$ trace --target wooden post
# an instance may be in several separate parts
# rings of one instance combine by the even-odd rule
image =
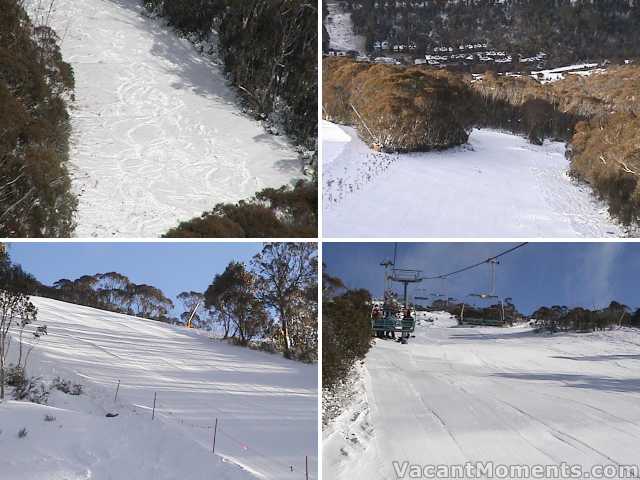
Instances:
[[[215,421],[214,432],[213,440],[212,453],[216,454],[215,453],[215,449],[217,432],[217,430],[218,421],[217,417]]]
[[[118,380],[117,388],[115,393],[114,402],[114,404],[117,400],[118,392],[119,392],[120,380]]]
[[[305,466],[306,476],[306,480],[309,480],[308,460],[308,456],[305,456]]]
[[[154,392],[154,398],[152,414],[152,420],[153,420],[155,416],[155,412],[156,402],[157,392]]]

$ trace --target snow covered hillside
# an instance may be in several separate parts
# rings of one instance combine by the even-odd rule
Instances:
[[[398,478],[392,464],[393,459],[422,465],[462,465],[466,462],[492,462],[496,465],[579,465],[584,472],[596,465],[638,465],[637,444],[640,439],[640,331],[630,329],[584,334],[537,335],[527,327],[501,329],[496,327],[459,328],[447,313],[434,313],[434,323],[421,322],[407,346],[388,340],[377,340],[367,356],[362,376],[365,388],[335,425],[324,432],[323,471],[327,478],[338,479],[365,478],[375,480]]]
[[[74,191],[79,197],[76,236],[81,237],[142,237],[159,236],[182,220],[188,220],[221,202],[233,202],[249,197],[265,187],[279,187],[301,176],[301,166],[296,153],[284,139],[266,134],[261,125],[240,112],[236,98],[223,76],[221,68],[197,53],[187,40],[179,38],[159,21],[143,17],[140,0],[61,0],[56,2],[51,21],[60,37],[63,56],[74,68],[76,83],[76,101],[71,112],[73,129],[70,166]]]
[[[286,360],[279,356],[228,345],[208,338],[200,332],[128,316],[36,297],[31,300],[39,309],[38,321],[48,324],[48,334],[35,348],[29,363],[29,373],[50,381],[55,375],[82,384],[86,392],[78,397],[52,392],[48,406],[12,401],[0,407],[0,476],[3,480],[78,479],[250,479],[305,479],[305,456],[308,456],[310,478],[317,478],[317,367]],[[214,455],[211,450],[216,417],[219,421]],[[19,439],[17,433],[22,427],[27,429],[27,437]],[[151,417],[155,393],[157,397],[154,421]],[[44,415],[54,416],[56,421],[44,422]],[[106,413],[119,413],[117,418],[105,418]],[[118,399],[113,401],[119,380]]]
[[[546,142],[542,147],[529,144],[524,138],[491,130],[473,130],[467,145],[446,151],[395,155],[373,152],[358,136],[355,129],[323,121],[323,235],[332,237],[351,236],[386,237],[401,236],[476,237],[602,237],[625,236],[624,230],[609,217],[605,203],[596,200],[588,188],[575,184],[568,175],[569,162],[564,158],[565,147],[562,143]]]
[[[325,21],[325,26],[329,34],[330,42],[330,48],[335,50],[346,51],[356,51],[364,55],[365,53],[365,41],[364,37],[353,34],[353,26],[350,13],[345,11],[341,2],[329,1],[326,3],[329,13]]]

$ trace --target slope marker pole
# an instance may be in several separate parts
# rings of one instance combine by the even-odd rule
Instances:
[[[305,456],[305,464],[306,480],[309,480],[308,460],[308,456]]]
[[[117,400],[118,392],[119,392],[120,380],[118,380],[118,382],[116,390],[114,400],[114,404]]]
[[[217,417],[215,421],[214,432],[213,440],[212,453],[216,454],[215,453],[215,449],[217,432],[218,421]]]
[[[156,402],[157,392],[154,392],[154,398],[152,414],[152,420],[153,420],[155,416],[155,412]]]

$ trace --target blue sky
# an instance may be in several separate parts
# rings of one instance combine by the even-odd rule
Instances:
[[[41,282],[49,285],[61,278],[75,279],[83,275],[116,271],[129,277],[131,281],[140,284],[145,283],[158,287],[175,302],[176,294],[187,290],[204,291],[217,273],[221,273],[231,260],[248,262],[262,247],[262,243],[166,243],[9,243],[9,253],[13,262],[21,264],[24,270],[32,274]]]
[[[590,308],[606,306],[612,298],[635,308],[640,307],[640,243],[532,243],[500,259],[501,263],[497,268],[496,293],[502,297],[512,297],[522,313],[530,313],[539,306],[557,304]],[[383,270],[378,264],[385,259],[393,259],[394,243],[324,243],[323,258],[328,273],[340,277],[351,287],[367,288],[376,296],[381,295],[384,281]],[[443,274],[487,258],[516,245],[515,243],[398,243],[397,267],[422,269],[425,276]],[[484,293],[490,290],[490,270],[487,265],[452,278],[446,284],[447,294],[459,299],[471,293]],[[443,288],[441,281],[428,281],[417,286],[428,292],[440,293]]]

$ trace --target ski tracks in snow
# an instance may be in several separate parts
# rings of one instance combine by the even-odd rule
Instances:
[[[259,123],[240,113],[237,99],[218,66],[196,52],[187,40],[179,38],[159,21],[142,16],[142,8],[137,0],[61,0],[56,5],[52,23],[63,39],[61,47],[64,58],[73,66],[76,79],[75,102],[71,108],[72,137],[70,170],[74,192],[79,196],[76,235],[80,237],[138,237],[159,236],[179,222],[197,216],[221,202],[233,202],[247,198],[265,187],[279,187],[301,177],[297,154],[285,139],[267,135]]]
[[[468,461],[492,461],[496,464],[558,465],[563,462],[582,466],[584,472],[594,465],[632,465],[637,455],[632,445],[636,445],[640,434],[640,410],[637,406],[638,390],[634,388],[639,366],[635,356],[627,354],[638,339],[638,334],[622,331],[603,334],[556,336],[550,337],[522,334],[514,336],[511,329],[487,328],[447,328],[427,326],[418,326],[415,338],[406,345],[378,339],[367,356],[366,367],[371,379],[366,384],[366,394],[370,404],[371,423],[376,431],[372,444],[375,454],[368,452],[356,458],[343,458],[341,472],[347,472],[356,467],[362,478],[384,479],[395,478],[391,461],[396,460],[421,465],[463,464]],[[620,365],[617,357],[631,356]],[[335,478],[347,480],[348,476],[337,474]]]
[[[324,136],[323,183],[324,233],[335,237],[359,235],[369,237],[417,236],[452,237],[606,237],[627,235],[626,230],[608,215],[605,203],[598,200],[586,186],[579,185],[568,176],[568,162],[564,157],[564,144],[549,141],[542,146],[529,145],[524,138],[492,130],[473,130],[468,145],[443,151],[394,155],[374,152],[359,138],[355,129],[324,121],[322,127]]]

